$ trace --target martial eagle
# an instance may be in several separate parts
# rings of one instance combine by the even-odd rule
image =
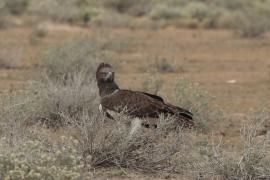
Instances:
[[[184,109],[165,102],[162,98],[156,95],[151,94],[144,92],[120,89],[118,85],[114,82],[114,73],[113,69],[111,65],[106,63],[101,63],[98,67],[96,72],[96,76],[97,84],[99,89],[99,93],[101,100],[100,109],[106,113],[110,118],[114,117],[110,114],[111,112],[118,113],[122,112],[127,115],[134,118],[146,119],[149,118],[157,120],[162,114],[165,116],[172,116],[178,121],[181,126],[191,128],[194,124],[193,117],[192,119],[193,114],[187,110]]]

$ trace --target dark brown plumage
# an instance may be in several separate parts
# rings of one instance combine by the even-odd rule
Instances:
[[[118,112],[118,113],[122,112],[130,116],[140,118],[159,118],[160,115],[163,114],[166,116],[172,116],[176,118],[179,122],[179,123],[185,127],[192,127],[194,124],[192,117],[192,113],[187,110],[181,108],[165,102],[161,97],[151,94],[143,92],[134,91],[128,90],[123,90],[118,87],[114,80],[114,72],[111,66],[105,63],[101,63],[97,69],[96,74],[97,83],[99,88],[99,93],[101,98],[101,102],[102,110],[108,113],[108,111]]]

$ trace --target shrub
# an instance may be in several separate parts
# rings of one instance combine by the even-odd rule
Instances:
[[[235,29],[236,18],[237,20],[241,14],[239,11],[232,11],[234,12],[228,11],[223,11],[219,16],[217,20],[217,27],[224,28]]]
[[[183,13],[182,13],[184,17],[189,18],[197,19],[197,20],[201,21],[208,16],[208,15],[210,11],[207,5],[203,3],[199,2],[196,2],[192,3],[188,3],[183,9]]]
[[[225,118],[222,111],[219,110],[215,105],[211,104],[213,99],[208,93],[200,89],[199,86],[188,82],[184,80],[179,80],[175,88],[175,99],[176,101],[179,106],[189,110],[194,114],[195,124],[196,129],[203,132],[206,132],[215,127],[216,122],[225,121]]]
[[[20,14],[24,13],[28,6],[29,2],[29,0],[5,0],[5,5],[6,7],[9,11],[10,12],[13,14],[18,15],[22,15]]]
[[[85,74],[81,73],[80,74],[74,75],[72,80],[67,81],[65,85],[54,83],[48,79],[47,81],[35,86],[34,94],[35,92],[34,99],[28,104],[32,107],[31,118],[29,123],[41,122],[51,127],[56,127],[68,125],[71,123],[62,117],[63,115],[75,118],[79,114],[83,111],[84,108],[87,108],[90,113],[97,109],[98,105],[97,92],[96,83],[92,81],[85,84],[84,79]]]
[[[0,31],[2,29],[6,29],[14,25],[13,23],[9,21],[9,18],[5,15],[1,15],[0,13]]]
[[[5,6],[4,1],[0,1],[0,30],[3,29],[5,29],[10,26],[11,23],[9,22],[8,18],[8,14],[6,10],[5,11]]]
[[[173,19],[181,17],[181,10],[179,8],[175,7],[171,7],[163,5],[158,5],[160,6],[155,6],[151,11],[149,14],[150,17],[154,20],[159,20],[164,19],[166,20]]]
[[[100,48],[97,42],[93,39],[78,37],[79,38],[69,40],[63,43],[50,47],[46,52],[41,59],[41,66],[43,67],[47,78],[57,83],[64,84],[68,81],[74,79],[76,75],[81,73],[85,75],[82,76],[82,80],[84,83],[91,82],[95,77],[95,72],[98,62],[97,55],[100,51]]]
[[[22,60],[23,52],[23,48],[19,47],[15,47],[11,48],[1,49],[0,54],[0,68],[8,68],[6,69],[14,68],[18,68],[22,67]]]
[[[125,14],[121,14],[110,11],[103,11],[101,12],[100,12],[98,16],[97,16],[92,20],[93,24],[100,26],[111,27],[116,28],[123,27],[127,27],[129,28],[133,26],[135,22],[134,18],[130,16]]]
[[[237,33],[242,37],[250,38],[259,37],[269,30],[270,26],[268,19],[268,16],[260,13],[254,12],[256,11],[248,10],[250,11],[246,11],[245,13],[238,17],[235,25]]]
[[[162,73],[169,72],[173,72],[174,70],[174,69],[170,63],[166,58],[162,58],[162,59],[156,61],[154,65],[154,66],[157,71],[158,72]]]
[[[258,128],[261,126],[262,122],[255,121],[251,124],[245,125],[241,131],[241,135],[243,144],[243,149],[241,153],[236,152],[232,152],[225,150],[221,148],[220,144],[216,146],[212,146],[208,151],[208,156],[206,156],[208,160],[210,169],[208,172],[212,172],[213,174],[217,175],[222,178],[227,179],[268,179],[270,176],[270,172],[269,167],[270,163],[269,148],[270,148],[269,141],[269,136],[262,139],[260,139],[256,136]]]
[[[215,0],[215,4],[220,7],[227,9],[231,11],[240,10],[244,8],[246,4],[249,4],[249,1],[237,0],[230,0],[226,1],[222,0]]]
[[[48,33],[48,30],[44,24],[39,24],[37,25],[33,28],[30,39],[30,41],[31,44],[35,44],[39,42],[42,38],[46,37]]]
[[[56,21],[74,23],[80,20],[83,20],[85,13],[85,9],[79,6],[79,4],[78,0],[68,0],[70,1],[62,0],[46,0],[42,1],[36,0],[32,0],[31,4],[30,11],[31,12],[42,15],[43,16],[48,17]]]
[[[114,120],[106,120],[104,117],[97,115],[92,116],[86,113],[81,117],[83,124],[78,125],[80,135],[78,139],[80,139],[80,146],[84,153],[86,158],[87,164],[90,164],[92,168],[109,167],[119,167],[142,171],[145,172],[181,172],[184,170],[177,168],[179,161],[173,160],[184,152],[186,152],[188,148],[187,138],[189,134],[181,131],[180,129],[172,131],[171,126],[172,128],[173,119],[160,118],[158,125],[158,129],[154,130],[148,129],[146,132],[140,125],[140,120],[137,119],[133,120],[122,115],[118,118]]]
[[[111,9],[116,11],[120,13],[127,13],[134,16],[141,16],[147,14],[150,10],[152,6],[152,2],[151,1],[139,0],[127,0],[129,1],[123,0],[103,0],[102,2],[104,6]]]
[[[97,107],[97,90],[95,82],[95,73],[98,61],[95,56],[99,50],[94,42],[83,40],[79,38],[50,48],[42,58],[42,64],[44,71],[43,75],[41,77],[41,81],[34,86],[33,90],[35,95],[32,103],[33,111],[31,120],[40,120],[49,125],[56,126],[68,124],[70,122],[64,122],[62,115],[63,113],[71,117],[75,117],[79,113],[81,113],[84,108],[87,108],[90,112]]]

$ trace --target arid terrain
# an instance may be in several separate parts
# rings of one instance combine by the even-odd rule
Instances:
[[[0,1],[0,147],[0,178],[13,179],[199,179],[270,179],[270,143],[269,139],[270,115],[269,107],[270,91],[270,25],[264,21],[268,16],[270,1],[252,2],[246,4],[241,0],[236,2],[217,0],[212,4],[208,2],[194,2],[171,0],[165,3],[161,1],[130,3],[120,0],[96,2],[89,0],[73,0],[61,6],[61,0],[54,4],[52,0],[46,0],[43,5],[34,0],[29,4],[20,3],[28,0],[21,0],[12,4]],[[189,131],[178,127],[171,130],[171,117],[159,117],[157,124],[157,130],[140,128],[131,139],[127,139],[132,118],[123,115],[114,121],[107,122],[106,117],[98,111],[99,99],[95,76],[95,70],[100,62],[110,63],[115,71],[116,81],[121,88],[147,92],[159,95],[169,102],[187,109],[194,113],[195,127]],[[249,13],[248,9],[257,10],[255,14]]]
[[[116,74],[117,80],[122,87],[137,90],[142,90],[142,83],[154,74],[151,70],[157,61],[164,59],[175,69],[171,72],[158,73],[163,81],[163,87],[164,95],[169,97],[173,90],[178,80],[183,79],[199,84],[202,88],[208,91],[215,99],[215,103],[221,107],[226,113],[243,117],[251,110],[259,108],[268,103],[270,74],[269,60],[270,44],[268,35],[257,39],[244,39],[236,37],[233,31],[227,30],[210,30],[196,29],[196,30],[168,28],[159,30],[133,30],[121,28],[83,28],[66,25],[52,24],[48,24],[48,36],[44,37],[38,44],[31,45],[30,40],[32,28],[17,28],[0,31],[1,48],[13,47],[9,49],[10,55],[16,54],[21,57],[21,61],[18,67],[8,69],[4,68],[0,69],[1,79],[0,87],[2,91],[21,89],[27,86],[27,82],[36,79],[34,75],[38,70],[37,65],[40,61],[39,57],[40,53],[44,53],[49,46],[60,42],[64,42],[69,39],[76,36],[96,36],[97,38],[104,39],[108,38],[119,39],[118,50],[113,56],[113,61],[117,66]],[[122,46],[125,50],[120,50]]]

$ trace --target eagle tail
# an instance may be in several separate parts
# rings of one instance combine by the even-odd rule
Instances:
[[[182,123],[184,127],[192,128],[194,126],[193,115],[191,112],[187,110],[171,104],[167,103],[167,105],[172,112],[172,113],[177,119],[178,120]]]

